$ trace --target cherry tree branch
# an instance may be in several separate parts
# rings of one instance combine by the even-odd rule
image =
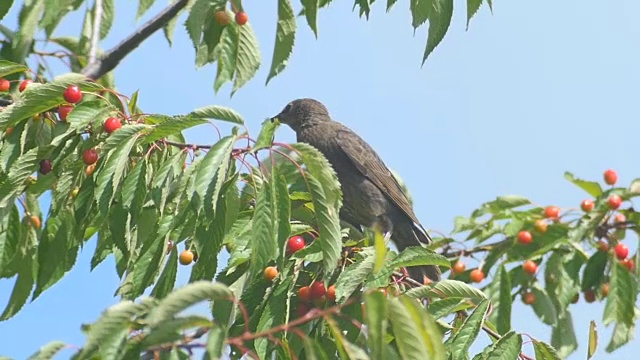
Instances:
[[[88,60],[89,58],[89,63],[95,62],[98,47],[100,38],[100,30],[103,12],[102,8],[103,4],[102,0],[95,0],[94,10],[95,9],[94,15],[93,34],[92,32],[91,45],[89,51]]]
[[[121,42],[102,56],[92,61],[83,69],[81,73],[91,79],[96,80],[115,68],[120,62],[124,58],[150,36],[169,22],[173,18],[188,4],[189,0],[177,0],[176,2],[168,6],[156,16],[143,25],[128,37]]]

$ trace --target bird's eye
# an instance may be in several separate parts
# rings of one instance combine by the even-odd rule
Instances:
[[[288,104],[287,104],[283,112],[287,112],[291,110],[292,106],[292,104],[290,103]]]

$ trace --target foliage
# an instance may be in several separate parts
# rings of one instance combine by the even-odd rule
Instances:
[[[559,359],[577,349],[570,306],[581,291],[606,302],[603,323],[616,326],[606,351],[613,351],[631,340],[636,318],[638,255],[620,256],[616,248],[630,231],[637,234],[640,216],[634,209],[611,206],[612,195],[627,201],[639,195],[640,178],[629,186],[604,189],[599,183],[582,180],[569,173],[564,176],[592,197],[596,207],[588,212],[564,211],[556,217],[524,197],[508,195],[483,204],[468,217],[458,217],[450,236],[437,238],[429,248],[413,247],[399,253],[387,248],[378,234],[342,226],[338,216],[342,201],[339,183],[326,158],[310,145],[271,143],[278,124],[267,120],[254,142],[238,112],[215,104],[182,115],[148,114],[137,107],[137,93],[128,98],[116,92],[107,67],[91,82],[92,69],[114,60],[115,50],[96,57],[95,41],[107,36],[115,15],[114,0],[95,2],[103,7],[88,6],[80,38],[53,37],[56,26],[67,13],[82,8],[83,0],[57,2],[57,7],[43,0],[30,0],[22,6],[19,30],[1,29],[7,41],[0,52],[0,76],[13,81],[0,116],[0,277],[17,279],[8,303],[0,318],[7,321],[61,279],[76,263],[77,255],[87,241],[98,238],[91,269],[113,255],[121,282],[116,294],[122,299],[84,329],[87,340],[72,358],[188,358],[193,349],[201,349],[209,359],[223,355],[288,358],[472,358],[468,351],[483,331],[491,343],[472,359],[529,358],[524,352],[533,351],[537,359]],[[231,18],[243,9],[240,1],[233,0],[229,11],[224,0],[175,1],[170,9],[188,11],[185,27],[196,49],[196,65],[218,64],[214,90],[231,81],[233,93],[253,78],[261,60],[252,26],[217,22],[213,13],[224,10]],[[413,28],[430,22],[424,61],[446,34],[453,12],[452,0],[410,1]],[[533,293],[532,308],[541,321],[551,327],[550,344],[534,339],[529,343],[511,328],[512,306],[518,294]],[[294,46],[296,14],[289,0],[279,0],[275,50],[267,82],[283,70]],[[39,80],[19,92],[20,79],[28,76],[27,59],[34,54],[38,57],[53,55],[68,60],[72,73],[49,79],[44,65],[30,72]],[[235,126],[214,144],[195,146],[184,141],[183,130],[218,120]],[[422,285],[406,277],[403,266],[439,265],[449,278]],[[316,35],[318,10],[332,1],[302,0],[302,15]],[[67,116],[57,113],[66,103],[62,93],[71,85],[79,86],[84,96]],[[38,30],[65,51],[48,54],[34,53],[33,39]],[[55,340],[34,353],[32,359],[48,359],[68,347]],[[191,266],[190,284],[175,290],[177,268],[181,263]],[[478,268],[446,273],[452,264],[472,258],[479,262]],[[211,305],[209,316],[189,314],[186,309],[204,301]],[[292,236],[302,236],[307,245],[300,251],[289,253],[287,243]],[[324,293],[309,301],[299,291],[306,286],[320,287]],[[487,277],[480,289],[471,285],[471,271],[480,269]],[[356,0],[359,15],[369,17],[373,0]],[[99,158],[96,164],[83,163],[83,152],[95,148]],[[162,24],[169,43],[176,17],[174,13]],[[124,124],[113,133],[102,127],[108,117]],[[469,21],[483,1],[469,0],[467,14]],[[218,255],[227,250],[230,261],[217,273]],[[272,281],[262,277],[266,266],[275,266],[278,273]],[[538,271],[532,275],[523,269],[524,260],[535,261]],[[517,241],[521,231],[528,231],[534,240],[527,244]],[[144,15],[153,2],[141,0],[137,16]],[[588,353],[593,354],[597,335],[592,328]],[[0,4],[0,19],[6,14],[13,1]],[[49,208],[39,208],[43,195],[52,199]],[[195,260],[183,257],[184,251],[191,251]],[[388,0],[387,11],[396,3]]]

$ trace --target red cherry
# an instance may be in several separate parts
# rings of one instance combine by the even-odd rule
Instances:
[[[167,245],[167,249],[166,253],[169,254],[171,252],[174,247],[174,242],[170,240],[171,241],[168,241]]]
[[[534,293],[529,291],[522,293],[522,300],[524,304],[530,305],[534,303],[536,299],[536,297]]]
[[[28,87],[26,86],[28,86],[33,83],[33,80],[29,79],[24,79],[19,86],[19,91],[22,92]]]
[[[556,206],[548,206],[545,210],[545,212],[544,213],[546,218],[558,218],[560,213],[560,209]]]
[[[111,118],[106,119],[103,126],[105,131],[109,134],[110,134],[119,129],[122,125],[119,119],[113,117],[109,117]]]
[[[529,260],[526,260],[523,265],[523,270],[527,273],[531,275],[535,275],[538,269],[538,265],[533,261]]]
[[[311,310],[310,306],[305,303],[299,303],[296,309],[296,313],[298,317],[301,317],[305,315]]]
[[[326,295],[328,300],[335,302],[336,298],[336,290],[335,285],[331,285],[327,290],[327,294]]]
[[[589,303],[593,303],[596,299],[596,294],[594,290],[592,289],[587,289],[584,293],[584,297],[586,302]]]
[[[62,105],[58,107],[58,115],[61,121],[66,121],[67,118],[69,113],[73,110],[73,107],[70,105]]]
[[[470,273],[470,278],[472,282],[478,283],[482,281],[484,279],[485,275],[482,270],[477,268],[477,269],[472,270]]]
[[[622,200],[620,196],[615,194],[612,194],[608,199],[608,205],[610,209],[614,210],[619,208],[621,204]]]
[[[226,26],[229,22],[229,16],[226,11],[222,10],[221,10],[214,12],[214,18],[216,22],[217,23],[222,26]]]
[[[531,243],[533,239],[532,238],[532,234],[528,231],[520,231],[517,236],[518,241],[522,244],[524,244],[526,245]]]
[[[52,169],[52,165],[51,160],[45,159],[40,161],[40,165],[39,172],[43,175],[45,175],[49,173]]]
[[[633,270],[635,265],[634,260],[630,258],[627,258],[621,261],[622,265],[623,265],[630,271],[632,271]]]
[[[458,274],[462,273],[466,270],[466,266],[464,262],[460,261],[457,261],[454,265],[452,269],[452,270],[454,274]]]
[[[617,182],[618,178],[618,175],[616,171],[611,169],[609,169],[605,171],[603,175],[605,183],[609,185],[613,185]]]
[[[300,236],[293,236],[288,240],[287,247],[287,253],[292,254],[304,248],[306,244],[305,243],[304,239]]]
[[[604,297],[608,296],[610,289],[610,285],[607,283],[602,283],[600,289],[601,295]]]
[[[585,212],[591,212],[594,208],[594,203],[592,200],[586,199],[582,201],[581,205],[581,209]]]
[[[98,160],[98,154],[96,150],[92,148],[88,149],[83,152],[83,160],[86,165],[90,165],[95,164]]]
[[[603,252],[607,252],[609,249],[608,243],[606,241],[602,240],[600,240],[598,244],[598,250]]]
[[[614,251],[615,253],[617,258],[621,260],[623,260],[627,257],[629,253],[629,249],[628,248],[625,244],[619,243],[615,246]]]
[[[538,219],[534,224],[534,229],[539,232],[541,233],[545,233],[546,232],[548,227],[548,223],[544,220],[542,219]]]
[[[74,85],[71,85],[64,91],[63,96],[65,100],[66,101],[70,103],[75,103],[79,102],[82,98],[82,94],[78,86]]]
[[[623,214],[619,213],[615,215],[614,221],[617,223],[623,223],[627,221],[626,216]]]
[[[5,92],[9,90],[10,88],[10,82],[7,80],[3,78],[0,78],[0,92]]]
[[[311,300],[310,287],[308,286],[304,286],[299,289],[298,294],[299,299],[304,302],[307,302]]]
[[[248,16],[245,12],[241,11],[236,14],[235,19],[237,24],[243,26],[241,25],[245,25],[248,21]]]
[[[326,289],[324,284],[320,281],[314,281],[310,287],[310,293],[311,299],[318,299],[325,295],[326,293]]]

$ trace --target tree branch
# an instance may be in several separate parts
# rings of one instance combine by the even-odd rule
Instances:
[[[189,0],[179,0],[166,8],[155,17],[146,23],[132,34],[102,56],[98,59],[89,63],[82,71],[82,74],[91,79],[96,80],[115,68],[120,62],[126,56],[136,48],[145,40],[155,32],[165,25],[173,18],[188,4]]]
[[[102,8],[103,4],[102,0],[95,0],[94,10],[94,18],[93,31],[91,41],[91,47],[90,45],[88,60],[89,58],[89,63],[94,63],[96,60],[96,56],[100,38],[100,30],[102,18],[103,10]]]

